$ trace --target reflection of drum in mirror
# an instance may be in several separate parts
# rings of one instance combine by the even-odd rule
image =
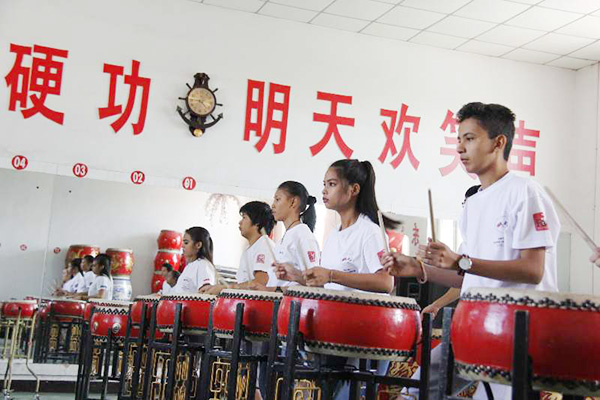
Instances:
[[[160,272],[161,269],[164,263],[169,263],[175,270],[179,270],[180,268],[182,256],[180,250],[158,250],[157,254],[156,254],[154,263],[155,271]]]
[[[70,245],[67,252],[65,260],[65,267],[67,267],[72,260],[76,258],[82,258],[88,255],[95,257],[100,253],[100,248],[99,246],[80,244]]]
[[[265,340],[269,338],[271,329],[273,312],[275,300],[282,299],[283,295],[280,293],[244,290],[226,289],[219,294],[214,307],[213,314],[213,324],[216,334],[223,337],[233,337],[236,314],[236,306],[240,303],[244,304],[243,322],[245,338],[259,340]]]
[[[132,290],[130,278],[133,269],[134,263],[133,251],[129,249],[122,249],[110,248],[106,250],[106,254],[110,256],[111,260],[111,273],[113,280],[113,299],[127,301],[131,300],[132,294]]]
[[[533,388],[560,392],[596,396],[600,394],[600,337],[594,333],[600,329],[600,298],[581,295],[525,290],[471,288],[463,294],[454,314],[451,331],[451,337],[457,370],[462,376],[472,379],[504,383],[509,383],[511,379],[514,331],[514,311],[525,310],[529,312],[529,352],[532,362]]]
[[[289,288],[283,299],[278,316],[278,330],[280,335],[287,335],[291,304],[292,301],[299,301],[301,305],[299,329],[307,350],[316,353],[371,359],[396,360],[402,361],[412,355],[416,344],[420,336],[420,325],[419,308],[414,299],[392,296],[343,291],[328,290],[320,288],[294,286]]]
[[[161,296],[157,309],[156,321],[158,329],[164,332],[172,332],[173,326],[175,321],[176,309],[177,304],[182,304],[181,314],[182,332],[188,334],[202,334],[206,333],[208,327],[210,307],[212,303],[216,300],[216,296],[212,295],[197,293],[181,293],[179,294],[170,294]]]
[[[157,240],[158,248],[161,250],[169,250],[180,251],[182,246],[182,239],[183,235],[178,232],[170,230],[161,230],[161,231]]]

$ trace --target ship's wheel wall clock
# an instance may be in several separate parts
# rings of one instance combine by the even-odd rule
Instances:
[[[198,137],[204,134],[207,129],[215,125],[223,118],[223,114],[219,113],[217,117],[213,115],[217,107],[222,106],[222,104],[218,103],[215,94],[219,89],[211,89],[208,84],[210,79],[208,75],[204,73],[196,73],[194,76],[194,82],[193,86],[186,84],[189,90],[186,96],[178,98],[185,101],[186,109],[185,113],[181,106],[177,106],[177,111],[181,117],[187,124],[192,135]]]

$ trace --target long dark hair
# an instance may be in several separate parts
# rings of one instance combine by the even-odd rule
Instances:
[[[111,264],[111,259],[109,255],[102,253],[95,257],[94,262],[101,266],[102,267],[101,274],[106,276],[110,278]]]
[[[197,254],[197,258],[201,259],[205,259],[212,263],[213,263],[213,242],[209,232],[205,228],[201,227],[191,227],[185,231],[191,238],[194,243],[201,242],[202,245]]]
[[[80,258],[76,258],[72,260],[71,259],[70,264],[77,272],[78,273],[83,275],[83,272],[81,267],[82,259]]]
[[[359,212],[369,217],[370,220],[379,226],[377,211],[379,210],[376,199],[375,192],[375,173],[371,163],[368,161],[361,161],[354,159],[342,159],[333,163],[330,167],[335,169],[339,178],[349,184],[358,184],[360,188],[356,203],[356,207]],[[383,215],[384,225],[387,229],[395,229],[400,223]]]
[[[315,207],[316,199],[314,196],[310,196],[304,185],[295,181],[286,181],[279,185],[278,190],[283,190],[293,197],[298,197],[300,200],[300,204],[299,208],[301,221],[308,226],[311,231],[313,231],[316,223],[316,212]]]

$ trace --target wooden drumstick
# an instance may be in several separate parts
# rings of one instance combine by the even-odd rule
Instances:
[[[219,284],[229,287],[229,286],[225,280],[224,280],[216,267],[213,263],[209,262],[209,263],[214,274],[215,274],[216,284]]]
[[[384,221],[382,213],[379,209],[377,212],[378,220],[382,237],[384,244],[386,252],[386,253],[390,253],[390,248],[385,229]]]
[[[429,210],[429,214],[431,222],[432,241],[436,243],[436,236],[434,216],[432,200],[432,196],[431,189],[428,189]]]
[[[297,241],[297,249],[301,256],[301,258],[302,264],[300,265],[301,269],[302,272],[306,271],[309,268],[310,262],[307,262],[306,258],[308,255],[304,250],[301,245],[301,241]]]
[[[586,243],[592,251],[597,252],[598,247],[592,239],[575,220],[561,203],[558,199],[548,187],[544,187],[544,188],[554,203],[557,207],[564,215],[575,230],[579,235]]]

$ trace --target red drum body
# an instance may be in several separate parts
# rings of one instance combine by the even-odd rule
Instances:
[[[91,319],[90,326],[92,335],[97,338],[106,340],[111,331],[114,337],[120,339],[125,337],[127,326],[127,322],[130,302],[110,301],[106,300],[100,303],[94,304],[94,312]],[[131,337],[137,337],[139,332],[137,329],[131,329]]]
[[[178,232],[170,230],[161,230],[161,231],[157,240],[158,248],[162,250],[174,250],[179,251],[182,246],[182,241],[183,235]]]
[[[130,303],[126,302],[114,301],[109,300],[99,299],[89,299],[84,309],[84,319],[89,322],[90,322],[92,314],[92,310],[99,306],[110,306],[116,304],[121,305]]]
[[[451,330],[451,337],[457,369],[462,376],[494,382],[509,383],[512,364],[514,329],[514,311],[525,310],[529,312],[529,353],[532,359],[533,387],[538,389],[591,396],[600,395],[600,336],[593,334],[600,329],[600,298],[577,295],[527,290],[471,288],[463,294],[454,314]]]
[[[65,261],[65,267],[68,267],[69,263],[76,258],[82,258],[88,255],[92,255],[93,257],[97,256],[100,252],[99,246],[77,244],[75,245],[71,245],[68,250]]]
[[[164,332],[172,332],[175,316],[177,304],[182,304],[181,318],[183,332],[187,334],[203,334],[207,331],[209,320],[210,306],[216,300],[216,296],[212,295],[197,293],[182,293],[178,294],[169,294],[161,296],[157,310],[156,320],[158,329]]]
[[[84,301],[65,299],[57,299],[51,301],[50,306],[50,310],[52,311],[53,315],[59,318],[83,318],[85,312],[86,302]]]
[[[32,319],[34,316],[38,307],[38,304],[36,300],[21,300],[19,301],[8,301],[4,303],[2,313],[4,318],[9,319],[17,319],[20,313],[20,319]]]
[[[135,299],[131,308],[131,321],[133,326],[137,326],[141,325],[142,318],[143,306],[146,305],[146,323],[149,323],[152,311],[152,310],[158,303],[160,299],[160,295],[146,295],[142,296],[137,296]]]
[[[132,272],[134,264],[133,251],[129,249],[120,249],[110,248],[106,250],[106,254],[110,256],[111,260],[111,273],[113,276],[129,276]]]
[[[226,289],[219,294],[213,310],[213,326],[217,335],[224,337],[232,337],[235,325],[236,311],[237,304],[244,303],[243,324],[247,339],[256,340],[267,340],[270,336],[274,305],[276,300],[282,300],[284,294],[280,293],[258,291]]]
[[[162,275],[155,273],[154,275],[153,273],[152,284],[152,293],[158,293],[162,288],[163,283],[165,279]]]
[[[158,250],[154,263],[155,267],[155,271],[160,271],[163,264],[168,263],[176,270],[180,270],[181,260],[182,256],[179,250]]]
[[[345,291],[339,291],[316,288],[293,286],[285,293],[278,315],[278,331],[280,335],[287,335],[292,300],[301,303],[299,330],[302,334],[307,350],[316,353],[359,358],[402,361],[414,354],[415,347],[420,337],[420,324],[419,307],[413,299],[400,297]]]

